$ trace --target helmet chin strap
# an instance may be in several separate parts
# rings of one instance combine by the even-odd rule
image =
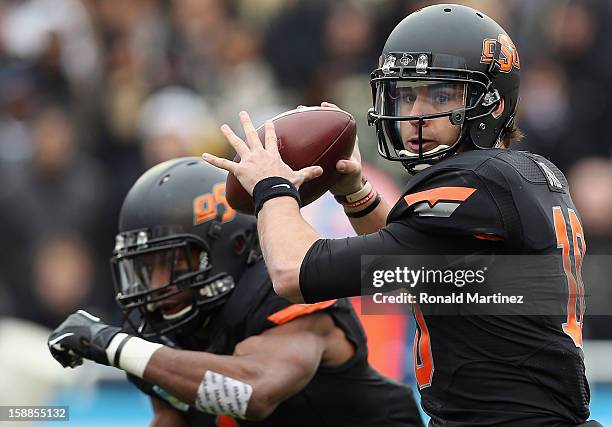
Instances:
[[[424,170],[432,166],[432,164],[426,163],[421,163],[423,164],[418,164],[413,166],[412,169],[417,172]]]
[[[166,320],[173,320],[181,317],[187,313],[191,310],[193,306],[189,305],[187,306],[176,313],[170,314],[162,314],[162,317]]]
[[[410,151],[406,150],[401,150],[397,152],[398,156],[408,157],[408,159],[412,159],[420,157],[420,153],[414,153]],[[445,150],[451,146],[449,145],[441,144],[437,146],[437,147],[423,153],[424,156],[430,154],[434,154],[440,151]],[[431,166],[431,164],[427,163],[422,163],[411,168],[416,171],[421,171]]]
[[[397,152],[398,156],[403,156],[409,158],[417,158],[420,156],[419,153],[414,153],[404,149]],[[434,154],[440,151],[450,148],[450,146],[441,144],[429,151],[422,153],[423,155]],[[421,171],[433,165],[429,163],[420,163],[411,167],[412,170],[416,172]]]
[[[415,158],[420,156],[419,153],[414,153],[404,149],[397,152],[397,155],[411,158]],[[442,150],[450,148],[450,146],[441,144],[436,147],[426,152],[422,153],[423,155],[427,155],[436,153]]]
[[[414,153],[404,149],[397,152],[398,155],[410,158],[417,158],[421,155],[418,153]],[[440,151],[451,147],[447,145],[441,144],[429,151],[422,153],[423,155],[434,154]],[[431,166],[431,164],[427,163],[423,163],[412,166],[412,170],[417,171],[415,172],[421,171]]]

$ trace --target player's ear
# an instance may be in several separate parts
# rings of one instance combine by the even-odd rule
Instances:
[[[505,104],[504,99],[502,98],[497,108],[491,113],[494,118],[496,119],[500,117],[504,110]]]

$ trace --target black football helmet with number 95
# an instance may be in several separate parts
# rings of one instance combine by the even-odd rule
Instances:
[[[213,312],[225,302],[244,271],[260,257],[255,218],[238,213],[230,207],[225,198],[226,173],[195,157],[172,159],[152,167],[139,178],[127,194],[120,213],[119,229],[111,262],[116,299],[132,328],[145,338],[155,337],[177,330],[193,332],[205,325]]]

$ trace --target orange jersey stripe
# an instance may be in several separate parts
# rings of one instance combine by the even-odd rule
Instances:
[[[475,188],[465,187],[439,187],[404,196],[404,199],[410,207],[411,206],[416,203],[426,201],[432,206],[433,206],[441,200],[456,201],[464,201],[472,195],[476,190]]]
[[[337,300],[336,299],[312,304],[293,304],[270,315],[267,319],[277,325],[282,325],[298,317],[322,310],[329,307],[334,304]]]

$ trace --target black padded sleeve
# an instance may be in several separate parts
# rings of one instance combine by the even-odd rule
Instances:
[[[408,224],[401,222],[395,222],[389,224],[378,232],[372,234],[341,239],[321,239],[314,243],[307,253],[301,265],[299,280],[301,292],[306,303],[310,303],[345,297],[360,295],[361,285],[361,255],[404,255],[442,253],[445,246],[442,238],[435,236],[430,236],[417,230]]]

